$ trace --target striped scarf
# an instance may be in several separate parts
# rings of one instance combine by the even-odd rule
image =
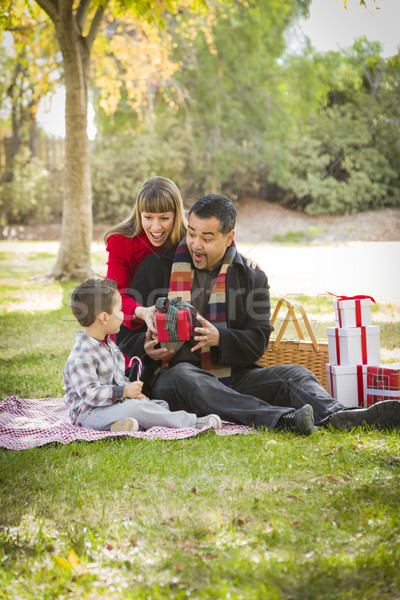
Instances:
[[[236,254],[236,246],[234,240],[226,250],[220,270],[210,295],[205,318],[220,330],[227,328],[226,315],[226,276],[229,267],[232,263]],[[171,273],[168,298],[172,299],[180,295],[184,301],[191,302],[191,292],[194,274],[191,257],[184,238],[176,250]],[[222,365],[214,365],[211,361],[211,356],[210,347],[205,346],[201,348],[201,365],[202,369],[210,372],[228,387],[232,387],[231,380],[231,367]]]

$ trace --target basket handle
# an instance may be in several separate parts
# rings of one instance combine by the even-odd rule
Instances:
[[[310,323],[307,316],[303,305],[297,301],[284,298],[280,298],[271,318],[271,325],[273,325],[282,306],[285,305],[288,309],[284,320],[279,330],[274,343],[274,348],[278,348],[280,342],[289,322],[292,321],[295,327],[300,340],[305,340],[304,336],[299,324],[298,319],[294,311],[298,309],[302,317],[311,340],[315,350],[317,351],[319,347]]]

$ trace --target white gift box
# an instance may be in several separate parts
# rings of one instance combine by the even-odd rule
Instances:
[[[337,327],[350,328],[366,326],[371,326],[371,299],[367,298],[365,299],[337,300],[333,301],[336,325]]]
[[[328,385],[328,391],[331,396],[340,402],[346,407],[364,407],[366,403],[367,375],[367,365],[358,365],[342,366],[327,364],[326,366]]]
[[[380,326],[367,326],[369,327],[349,328],[341,328],[327,327],[329,363],[333,365],[340,365],[345,366],[349,365],[370,364],[380,364]]]

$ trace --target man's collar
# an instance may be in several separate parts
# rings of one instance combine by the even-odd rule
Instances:
[[[242,268],[246,269],[246,265],[244,257],[240,254],[239,253],[237,249],[235,250],[237,250],[234,258],[233,263],[240,265]]]

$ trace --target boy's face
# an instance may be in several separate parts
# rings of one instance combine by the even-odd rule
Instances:
[[[114,334],[119,332],[124,317],[122,309],[122,301],[120,293],[116,291],[114,295],[113,309],[111,314],[108,315],[107,324],[107,334]]]

